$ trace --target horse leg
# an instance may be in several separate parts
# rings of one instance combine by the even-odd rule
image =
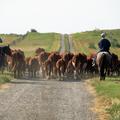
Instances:
[[[43,66],[42,67],[42,77],[45,78],[45,72]]]
[[[33,73],[33,69],[31,72],[31,76],[33,79],[34,74]]]
[[[50,80],[51,72],[51,68],[49,67],[47,71],[48,80],[49,78]]]
[[[4,71],[4,67],[2,65],[1,70],[2,75]]]
[[[100,80],[105,80],[105,76],[104,69],[102,66],[100,69]]]
[[[101,67],[99,72],[100,76],[100,82],[103,78],[102,77],[103,75]]]
[[[32,74],[31,69],[29,72],[29,76],[31,79]]]
[[[54,66],[53,70],[54,74],[53,72],[54,76],[55,79],[57,76],[57,70],[56,66]]]
[[[14,78],[16,78],[16,69],[14,72]]]
[[[30,70],[28,70],[28,77],[30,77]]]
[[[74,79],[77,80],[77,70],[75,68],[74,73]]]
[[[34,77],[36,77],[36,70],[34,70]]]
[[[64,66],[63,65],[62,70],[63,79],[64,81],[65,70],[66,72],[66,67]]]
[[[61,80],[61,71],[59,66],[58,70],[59,80]]]
[[[18,76],[16,77],[20,78],[20,70],[18,70]]]

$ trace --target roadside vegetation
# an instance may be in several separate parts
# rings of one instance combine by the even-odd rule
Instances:
[[[99,108],[99,110],[102,105],[102,109],[106,110],[105,111],[107,115],[108,113],[108,115],[107,119],[110,120],[120,120],[120,78],[118,77],[110,77],[108,78],[104,81],[99,81],[98,78],[94,78],[96,79],[92,80],[91,85],[94,87],[97,94],[97,97],[102,100],[100,102]]]
[[[5,74],[0,74],[0,85],[6,83],[6,82],[10,82],[13,78],[11,74],[7,72],[3,73]]]

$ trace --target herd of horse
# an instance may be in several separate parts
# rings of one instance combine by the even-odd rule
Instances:
[[[92,65],[94,54],[88,56],[83,53],[78,53],[76,54],[68,52],[67,53],[51,52],[46,52],[45,49],[41,48],[36,49],[35,52],[35,56],[29,57],[25,57],[24,51],[20,50],[21,49],[16,50],[10,49],[9,45],[7,46],[0,47],[0,69],[2,73],[3,73],[5,69],[9,71],[10,72],[12,72],[15,78],[21,78],[27,75],[26,74],[27,72],[28,77],[32,78],[37,76],[39,74],[44,78],[50,79],[53,78],[59,78],[59,80],[63,80],[66,76],[75,79],[81,79],[81,77],[87,75],[92,74],[99,74],[100,78],[100,80],[105,80],[105,76],[107,75],[111,76],[112,75],[120,75],[120,60],[119,60],[117,55],[113,53],[111,55],[106,52],[102,52],[98,53],[96,60],[96,66],[92,66]]]

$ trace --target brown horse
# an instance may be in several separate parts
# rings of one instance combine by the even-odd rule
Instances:
[[[99,52],[97,55],[96,64],[97,64],[100,77],[100,80],[105,80],[106,74],[107,72],[111,67],[112,56],[107,52]]]
[[[12,54],[12,70],[14,74],[15,79],[16,78],[21,78],[24,74],[25,76],[25,66],[26,66],[24,52],[21,50],[14,50]]]
[[[34,58],[30,58],[29,63],[29,77],[36,77],[37,73],[38,71],[39,73],[39,62],[37,57],[32,57]]]
[[[38,59],[41,71],[43,79],[44,77],[45,79],[45,74],[44,63],[48,58],[50,54],[51,53],[45,52],[41,52],[38,57]]]
[[[87,56],[85,54],[79,53],[75,55],[74,55],[72,59],[72,64],[74,68],[74,74],[75,72],[74,77],[74,79],[76,79],[80,78],[81,79],[83,71],[85,70],[86,65],[85,65],[87,61]]]

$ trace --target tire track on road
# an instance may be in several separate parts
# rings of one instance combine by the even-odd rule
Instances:
[[[60,45],[60,53],[64,53],[65,52],[65,48],[64,39],[64,34],[61,34],[61,38]]]
[[[69,33],[68,37],[69,45],[69,52],[74,53],[75,52],[74,49],[72,38],[72,37]]]
[[[68,43],[67,41],[68,45],[67,44],[66,46],[68,46],[68,50],[66,51],[71,52],[75,53],[73,52],[75,52],[74,49],[72,38],[73,37],[69,34],[67,35],[68,37]],[[60,48],[60,53],[64,53],[66,48],[65,47],[65,36],[64,34],[61,34]]]

